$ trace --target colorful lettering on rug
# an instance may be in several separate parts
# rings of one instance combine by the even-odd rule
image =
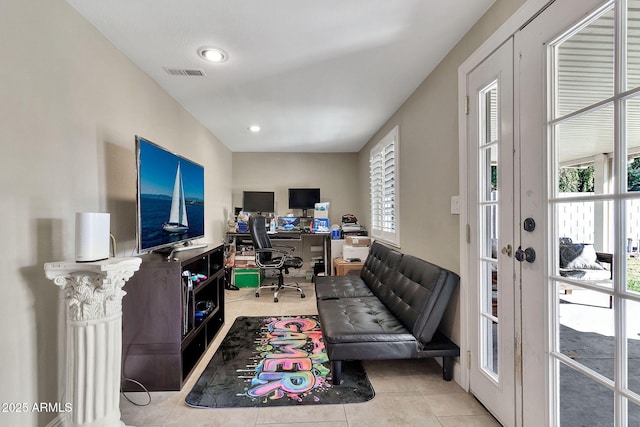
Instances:
[[[289,318],[266,318],[261,332],[256,338],[256,354],[245,373],[251,372],[253,376],[241,376],[251,385],[246,388],[246,396],[253,398],[258,398],[274,400],[286,397],[301,402],[305,399],[312,399],[319,402],[321,393],[332,387],[327,377],[330,371],[324,364],[328,362],[328,357],[326,353],[319,323],[314,319],[303,315]]]

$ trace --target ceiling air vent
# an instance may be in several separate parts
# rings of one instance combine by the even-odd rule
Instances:
[[[169,75],[176,76],[205,76],[204,70],[200,69],[186,69],[168,68],[164,68],[164,69]]]

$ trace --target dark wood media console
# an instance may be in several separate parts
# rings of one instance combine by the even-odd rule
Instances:
[[[143,255],[140,269],[127,283],[124,289],[127,293],[123,300],[122,374],[124,378],[129,378],[139,382],[150,391],[175,391],[180,389],[224,323],[224,258],[223,245],[174,253],[172,260],[168,261],[167,256],[155,253]],[[121,388],[125,391],[141,391],[140,386],[123,379]],[[202,317],[196,316],[196,306],[200,309],[210,301],[211,312]],[[193,290],[187,290],[190,282]]]

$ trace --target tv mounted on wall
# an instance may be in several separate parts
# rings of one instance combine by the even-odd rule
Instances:
[[[139,253],[147,252],[164,248],[176,247],[180,244],[186,244],[191,240],[204,237],[204,167],[196,163],[169,151],[144,138],[136,136],[137,173],[137,241]]]
[[[315,204],[320,202],[320,188],[289,188],[289,209],[303,209],[303,216],[307,216],[307,209],[315,209]]]
[[[243,211],[248,212],[267,213],[271,213],[275,212],[274,192],[258,191],[243,191]]]

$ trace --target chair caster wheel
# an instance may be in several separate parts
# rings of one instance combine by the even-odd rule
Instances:
[[[303,292],[301,295],[301,298],[305,298],[305,294]]]
[[[260,296],[259,292],[256,292],[255,295],[256,298],[260,297]]]
[[[278,298],[274,298],[274,303],[277,303],[278,302]]]

